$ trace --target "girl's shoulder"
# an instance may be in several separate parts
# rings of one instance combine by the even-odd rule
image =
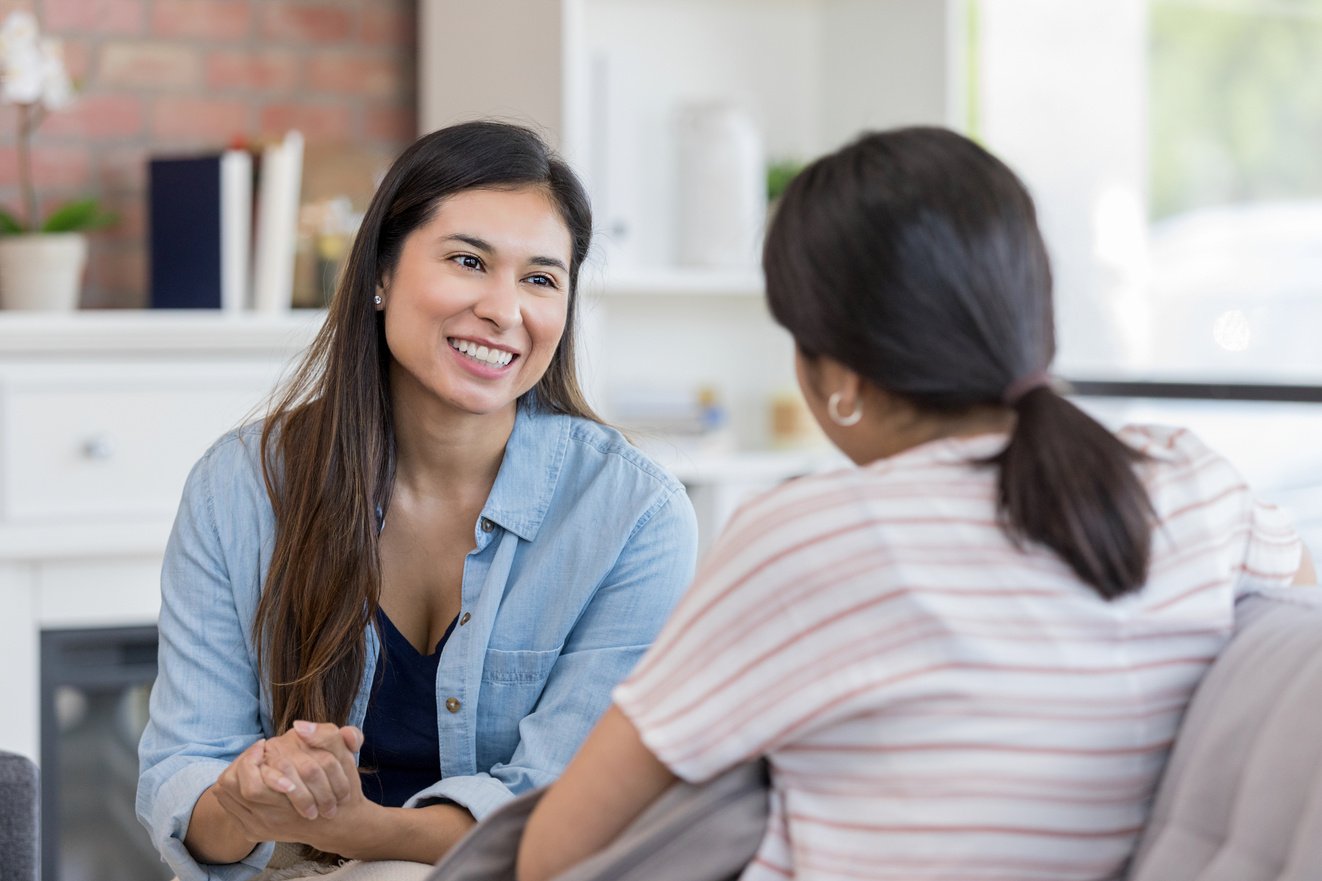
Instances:
[[[1191,429],[1180,426],[1157,424],[1129,424],[1119,429],[1115,434],[1129,446],[1152,460],[1168,463],[1185,463],[1195,461],[1215,454]]]

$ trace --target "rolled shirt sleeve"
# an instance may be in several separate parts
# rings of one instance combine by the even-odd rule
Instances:
[[[260,871],[269,860],[273,845],[261,845],[240,863],[222,866],[198,864],[183,843],[196,801],[236,756],[264,735],[260,707],[260,690],[249,655],[249,642],[233,584],[241,580],[228,570],[229,559],[217,523],[214,484],[219,469],[231,480],[236,474],[223,466],[244,453],[239,439],[232,437],[220,442],[192,469],[164,556],[159,631],[158,674],[151,693],[149,720],[139,745],[140,775],[136,810],[159,852],[182,881],[242,881]]]

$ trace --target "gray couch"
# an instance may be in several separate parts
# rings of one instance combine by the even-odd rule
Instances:
[[[30,759],[10,753],[0,752],[0,877],[8,881],[37,881],[39,873],[39,785],[37,768]]]
[[[1317,881],[1322,878],[1322,590],[1296,587],[1251,597],[1239,603],[1235,636],[1204,678],[1188,708],[1129,876],[1129,881]]]

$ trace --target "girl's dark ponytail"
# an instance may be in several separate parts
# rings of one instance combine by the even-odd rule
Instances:
[[[1111,599],[1140,588],[1146,580],[1151,548],[1152,515],[1149,497],[1133,466],[1144,457],[1047,385],[1037,385],[1009,402],[1018,416],[1007,447],[993,461],[999,466],[998,511],[1004,529],[1015,543],[1037,542],[1051,549],[1102,596]]]

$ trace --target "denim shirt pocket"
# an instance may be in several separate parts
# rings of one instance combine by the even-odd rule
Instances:
[[[481,685],[479,732],[479,751],[495,760],[489,764],[509,761],[520,740],[519,723],[532,712],[561,653],[561,647],[549,650],[510,650],[490,649],[486,650]]]

